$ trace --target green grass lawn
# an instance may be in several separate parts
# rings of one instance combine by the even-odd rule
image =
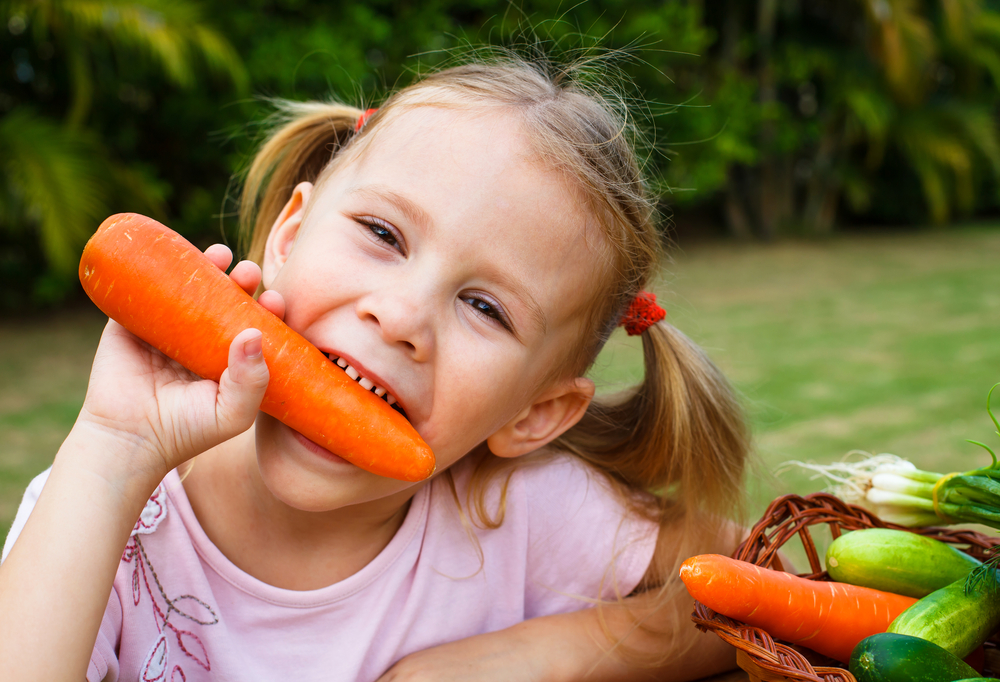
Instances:
[[[733,245],[701,246],[677,255],[656,288],[672,322],[704,347],[743,393],[754,428],[757,448],[765,474],[789,459],[827,462],[841,458],[852,449],[898,454],[927,470],[948,471],[972,468],[990,460],[984,451],[963,441],[966,437],[1000,445],[984,408],[989,386],[1000,380],[1000,231],[977,228],[898,236],[848,237],[817,243],[790,243],[746,248]],[[635,345],[617,338],[594,375],[613,381],[638,376],[641,360]],[[823,484],[791,471],[778,478],[761,475],[754,493],[756,512],[778,494],[813,492]]]
[[[92,312],[74,312],[43,320],[0,321],[0,456],[0,533],[5,537],[25,487],[32,477],[50,465],[56,451],[70,429],[82,405],[93,357],[106,319],[94,308]]]
[[[986,392],[1000,377],[1000,339],[993,339],[1000,316],[1000,275],[995,256],[1000,253],[1000,229],[954,228],[946,231],[890,236],[851,236],[818,243],[785,243],[771,246],[699,245],[677,255],[656,288],[672,322],[706,349],[742,392],[754,427],[761,472],[754,483],[754,513],[779,493],[816,491],[822,484],[794,471],[775,478],[768,473],[788,459],[833,461],[853,449],[896,453],[931,471],[959,470],[978,466],[988,455],[963,441],[966,437],[999,444],[984,408]],[[0,321],[0,533],[5,534],[27,481],[48,465],[82,403],[90,364],[103,324],[98,314],[73,313],[41,321]],[[617,332],[593,372],[604,390],[641,376],[637,343]]]

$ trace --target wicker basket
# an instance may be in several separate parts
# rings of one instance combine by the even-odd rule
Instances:
[[[911,529],[882,521],[864,509],[848,504],[829,494],[816,493],[803,497],[788,495],[774,501],[751,531],[746,541],[737,550],[732,557],[764,567],[782,569],[777,551],[797,534],[800,538],[808,558],[810,572],[798,574],[812,580],[829,580],[812,536],[812,527],[826,525],[834,539],[844,531],[872,528],[892,528],[914,532],[956,545],[965,552],[982,560],[991,547],[1000,543],[1000,539],[969,530],[938,528]],[[764,630],[741,623],[716,613],[697,601],[692,618],[700,630],[712,631],[738,649],[737,658],[740,667],[749,674],[751,682],[856,682],[855,677],[835,661],[826,660],[810,651],[777,642]],[[987,665],[991,664],[995,656],[988,652]]]

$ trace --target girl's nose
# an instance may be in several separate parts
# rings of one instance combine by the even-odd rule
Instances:
[[[417,288],[402,282],[392,282],[385,285],[361,297],[355,307],[359,318],[376,324],[383,340],[391,345],[401,345],[414,361],[424,361],[430,357],[434,343],[434,327],[429,295]]]

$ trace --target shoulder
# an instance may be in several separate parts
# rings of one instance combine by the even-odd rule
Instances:
[[[638,511],[643,505],[646,495],[613,482],[603,473],[576,457],[562,453],[553,453],[537,464],[528,464],[519,470],[523,478],[526,496],[536,526],[556,533],[579,527],[581,532],[598,531],[615,537],[624,542],[630,542],[641,536],[650,536],[655,539],[658,526],[654,522],[648,521]]]
[[[587,517],[625,517],[642,495],[613,484],[605,475],[578,458],[561,452],[545,452],[527,456],[514,461],[497,459],[487,455],[492,461],[477,457],[470,457],[456,464],[450,471],[454,493],[448,480],[440,477],[436,482],[434,496],[453,498],[465,506],[490,510],[505,509],[503,517],[523,511],[528,514],[532,523],[553,526],[575,522],[586,522]]]
[[[434,495],[451,497],[463,502],[476,503],[481,499],[485,508],[492,509],[499,505],[509,510],[523,509],[531,515],[531,523],[554,527],[570,523],[586,523],[588,519],[628,519],[652,496],[614,483],[603,473],[577,457],[556,450],[530,455],[504,465],[493,467],[473,456],[462,461],[450,469],[455,492],[447,491],[448,483],[439,478]]]
[[[639,499],[628,489],[613,484],[606,476],[578,458],[560,452],[551,452],[519,462],[510,478],[508,489],[508,513],[515,514],[518,507],[524,521],[526,560],[526,613],[532,616],[576,610],[588,604],[586,600],[614,598],[615,594],[631,592],[642,578],[650,562],[658,537],[659,526],[637,511]]]
[[[612,482],[606,475],[580,459],[569,454],[555,452],[546,454],[536,461],[529,461],[518,468],[528,505],[536,527],[545,527],[554,532],[573,525],[604,529],[642,526],[655,535],[654,525],[646,527],[637,511],[645,498],[645,494]]]

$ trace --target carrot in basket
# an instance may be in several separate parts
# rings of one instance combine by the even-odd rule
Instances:
[[[117,214],[104,221],[85,248],[78,272],[85,291],[103,312],[149,344],[203,378],[218,381],[227,366],[229,344],[240,331],[252,327],[263,332],[263,354],[271,376],[260,408],[316,443],[364,469],[383,476],[411,481],[424,480],[435,470],[434,454],[405,418],[378,397],[358,385],[320,351],[249,296],[197,248],[174,231],[149,218],[134,214]]]
[[[909,606],[916,602],[914,598],[842,583],[810,580],[719,555],[708,554],[692,557],[681,565],[680,576],[692,597],[721,614],[764,630],[777,639],[804,646],[843,662],[847,662],[855,645],[868,636],[886,631],[890,623]]]

